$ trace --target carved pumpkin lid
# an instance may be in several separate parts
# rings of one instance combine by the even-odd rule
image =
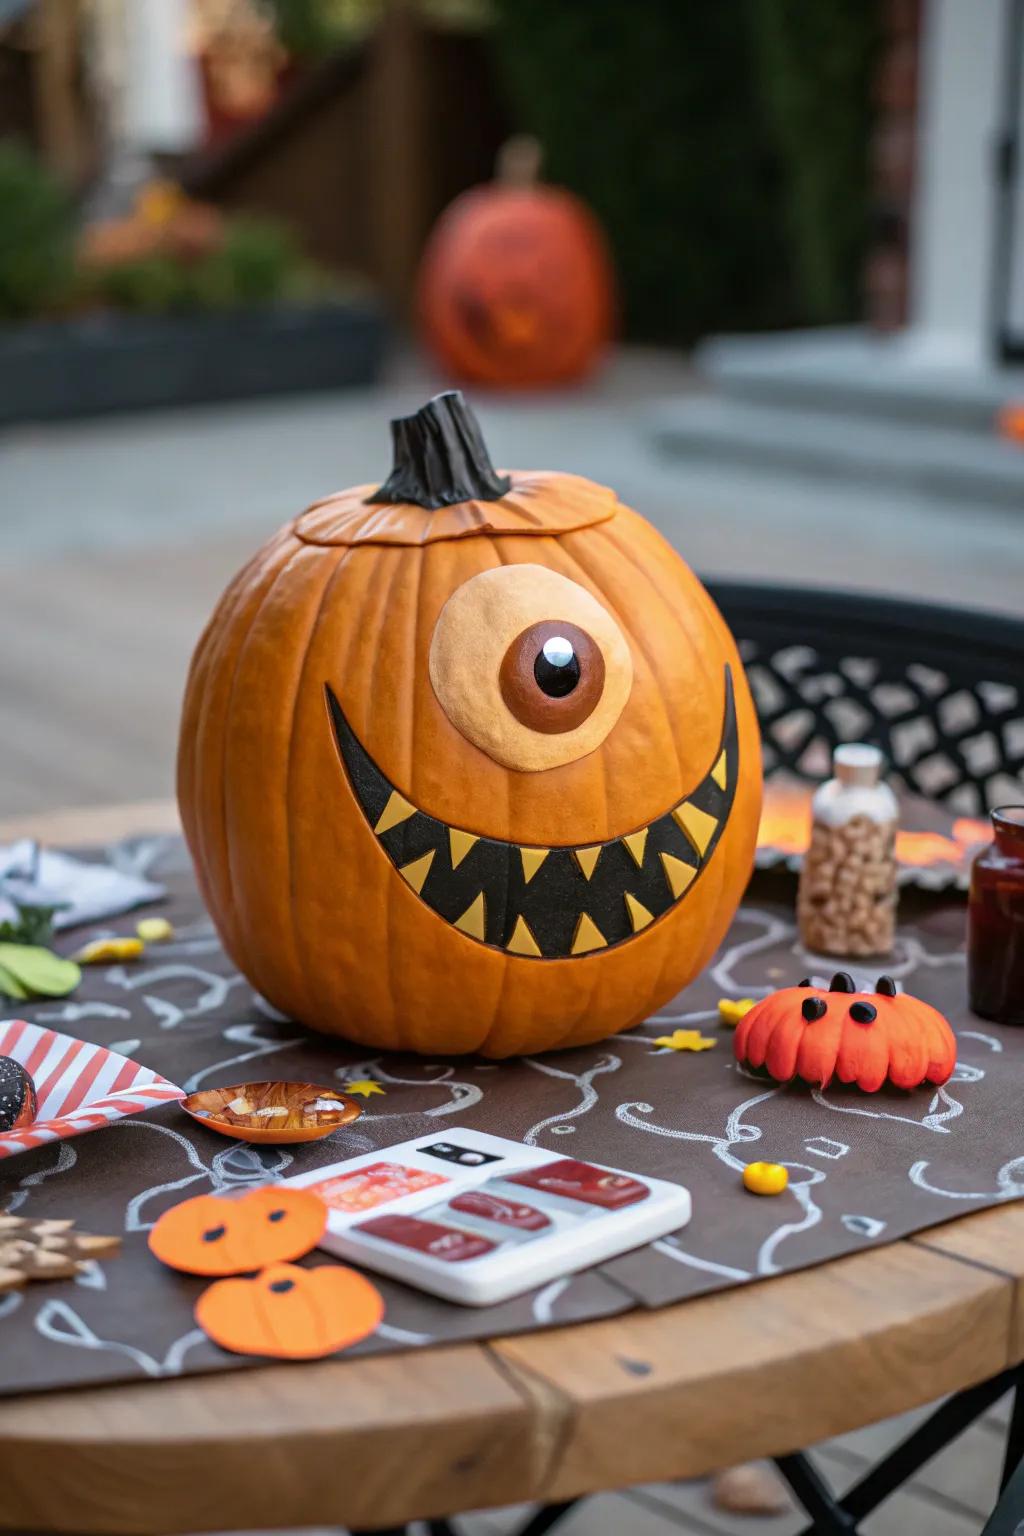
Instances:
[[[316,502],[295,520],[294,531],[304,542],[321,545],[391,544],[408,546],[479,535],[511,534],[556,536],[592,526],[614,517],[618,504],[616,493],[581,476],[544,471],[495,472],[474,415],[458,390],[438,395],[412,416],[391,421],[395,465],[383,486],[357,486]]]

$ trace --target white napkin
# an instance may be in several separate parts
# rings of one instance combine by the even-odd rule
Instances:
[[[30,839],[0,847],[0,921],[16,919],[15,902],[24,905],[60,906],[53,919],[56,930],[96,922],[166,895],[166,887],[138,876],[120,872],[107,863],[89,863],[43,847]]]

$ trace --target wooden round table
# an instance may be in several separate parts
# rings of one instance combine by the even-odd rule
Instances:
[[[174,1533],[331,1524],[366,1530],[522,1501],[550,1503],[635,1483],[695,1476],[754,1457],[779,1456],[987,1380],[1024,1360],[1024,1207],[1016,1204],[973,1214],[895,1243],[820,1266],[670,1307],[508,1338],[360,1359],[260,1368],[241,1373],[71,1391],[0,1401],[0,1528],[82,1533]],[[22,834],[77,845],[176,826],[172,806],[153,803],[0,823],[0,843]]]

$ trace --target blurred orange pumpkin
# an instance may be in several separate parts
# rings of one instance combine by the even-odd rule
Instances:
[[[693,978],[721,941],[751,871],[762,790],[757,721],[734,640],[701,583],[652,527],[607,489],[575,475],[531,471],[496,475],[466,402],[450,393],[393,425],[396,465],[385,486],[361,485],[317,503],[271,539],[229,587],[198,645],[187,685],[179,748],[179,803],[203,896],[230,955],[264,997],[296,1020],[374,1047],[499,1056],[590,1042],[639,1021]]]
[[[1024,402],[1018,401],[1009,403],[1003,407],[999,414],[997,424],[1000,435],[1008,441],[1024,446]]]
[[[566,190],[535,183],[538,158],[533,141],[513,140],[506,149],[496,182],[462,193],[442,215],[426,247],[419,276],[418,307],[424,342],[456,377],[504,387],[552,385],[571,381],[589,372],[607,347],[613,327],[614,279],[604,235],[587,206]]]

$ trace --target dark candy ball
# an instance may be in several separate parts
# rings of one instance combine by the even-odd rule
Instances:
[[[35,1086],[31,1076],[15,1059],[0,1055],[0,1132],[6,1132],[29,1125],[34,1121],[37,1111],[37,1102]]]

